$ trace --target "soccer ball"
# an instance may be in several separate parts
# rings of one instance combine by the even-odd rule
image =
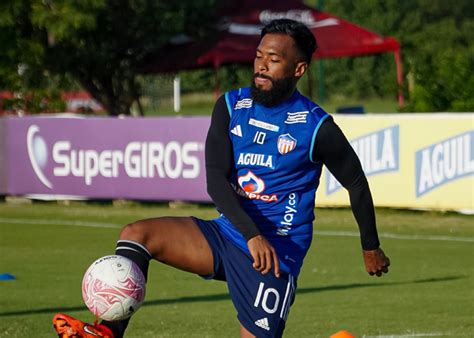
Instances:
[[[144,300],[145,294],[145,278],[139,267],[131,260],[122,256],[114,255],[101,257],[90,265],[84,276],[82,283],[82,294],[84,302],[90,311],[96,316],[102,319],[109,321],[121,320],[129,317],[138,310]]]

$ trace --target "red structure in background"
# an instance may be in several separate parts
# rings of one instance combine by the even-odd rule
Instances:
[[[84,113],[104,113],[107,111],[86,91],[78,91],[76,92],[65,92],[61,93],[61,97],[66,105],[66,110],[62,112],[77,113],[79,114]],[[0,115],[17,115],[20,113],[18,109],[14,108],[11,108],[12,104],[4,104],[8,101],[19,99],[14,93],[7,91],[0,91]],[[28,114],[27,110],[26,112],[21,112]]]
[[[67,111],[75,113],[103,113],[107,111],[86,91],[80,91],[78,92],[66,92],[62,93],[62,97],[65,102],[67,106]]]
[[[150,73],[173,72],[185,69],[192,69],[204,67],[210,67],[219,68],[222,64],[233,63],[252,63],[255,55],[255,50],[259,42],[261,28],[271,20],[279,18],[288,18],[303,22],[310,28],[317,40],[318,48],[313,55],[313,59],[318,59],[360,56],[383,53],[394,53],[397,70],[397,81],[399,85],[398,101],[400,106],[404,106],[404,99],[402,89],[403,77],[399,42],[393,37],[383,37],[362,27],[327,13],[319,11],[295,0],[241,0],[238,5],[228,6],[222,9],[221,13],[222,21],[219,30],[214,36],[202,41],[172,44],[159,53],[159,62],[151,60],[143,71]]]
[[[14,94],[8,91],[0,91],[0,116],[6,113],[5,107],[5,103],[4,105],[5,100],[10,100],[14,99]]]

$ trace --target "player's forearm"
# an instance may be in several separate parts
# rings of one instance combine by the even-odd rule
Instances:
[[[359,228],[362,248],[365,250],[374,250],[380,247],[380,243],[378,237],[374,207],[370,190],[365,176],[361,175],[358,179],[358,182],[348,189],[351,203],[351,208]]]
[[[223,174],[220,170],[213,168],[206,168],[207,176],[207,191],[215,204],[219,212],[223,213],[242,234],[247,241],[252,238],[260,234],[259,230],[253,221],[243,209],[240,205],[238,198],[226,177]]]

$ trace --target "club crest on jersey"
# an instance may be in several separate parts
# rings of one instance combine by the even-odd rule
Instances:
[[[286,134],[280,135],[278,139],[278,150],[280,154],[284,155],[294,150],[296,146],[297,142],[298,141],[294,138],[288,133]]]
[[[279,201],[276,194],[267,195],[269,194],[262,194],[265,189],[265,184],[264,180],[255,175],[252,171],[248,171],[247,174],[238,177],[238,181],[239,187],[234,187],[238,195],[251,199],[261,200],[265,202],[270,202]]]

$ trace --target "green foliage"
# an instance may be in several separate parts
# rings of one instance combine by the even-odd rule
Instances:
[[[3,106],[2,108],[6,111],[26,112],[34,114],[41,113],[51,113],[64,112],[66,108],[66,104],[62,98],[60,92],[57,90],[43,89],[40,89],[19,95],[19,97],[11,99],[6,99],[2,101]]]
[[[47,34],[51,44],[67,41],[72,37],[77,36],[77,30],[88,31],[97,29],[96,15],[98,11],[104,10],[105,6],[105,0],[81,1],[63,1],[33,1],[31,4],[31,22],[33,26],[46,29]]]
[[[182,79],[182,90],[184,93],[191,92],[205,92],[217,89],[223,92],[239,87],[247,86],[250,84],[253,72],[251,65],[230,64],[219,68],[217,71],[214,69],[203,69],[192,71],[184,71],[179,73]]]
[[[227,91],[236,87],[249,86],[253,74],[253,70],[251,65],[241,66],[243,65],[230,65],[219,70],[218,76],[220,87],[222,91]]]
[[[378,97],[394,99],[397,94],[396,69],[393,54],[381,54],[352,58],[341,58],[324,60],[324,82],[329,97],[333,99],[362,99]],[[383,36],[393,36],[400,18],[399,1],[366,1],[362,0],[352,1],[334,0],[336,1],[326,1],[322,10],[378,33]],[[314,5],[314,1],[308,2],[309,5]]]
[[[474,111],[474,75],[472,71],[474,67],[474,47],[467,42],[474,41],[474,35],[472,30],[474,24],[474,20],[468,20],[461,22],[456,22],[454,18],[445,18],[433,23],[428,24],[422,32],[414,35],[413,39],[427,41],[417,47],[417,53],[411,63],[411,70],[415,77],[415,81],[410,103],[407,109],[418,111]]]
[[[210,68],[202,69],[188,71],[183,71],[179,74],[182,80],[181,85],[181,89],[183,93],[194,92],[205,92],[214,90],[216,87],[216,76],[215,70]]]
[[[42,73],[38,71],[38,65],[42,63],[42,54],[43,50],[40,44],[28,39],[35,34],[29,22],[29,15],[26,9],[27,3],[21,0],[0,3],[0,41],[2,48],[0,48],[0,88],[7,89],[17,90],[23,86],[29,88],[34,87],[40,80],[41,76],[33,76],[33,74]]]
[[[15,52],[9,59],[10,73],[14,73],[20,61],[33,74],[42,74],[46,71],[52,74],[69,74],[86,89],[113,115],[129,114],[132,103],[138,101],[140,94],[140,88],[137,78],[144,59],[154,53],[174,36],[181,34],[196,38],[203,37],[214,23],[213,0],[183,1],[178,2],[143,0],[131,1],[127,0],[111,1],[68,1],[16,0],[4,6],[6,10],[6,31],[2,40],[19,34],[21,39],[12,39],[9,48]],[[27,50],[25,60],[18,59],[19,53]],[[42,77],[33,75],[34,80]],[[160,55],[155,55],[158,63]]]
[[[324,10],[386,36],[395,36],[401,43],[405,74],[409,74],[413,81],[408,88],[408,104],[404,110],[409,111],[472,111],[474,107],[472,93],[474,93],[473,78],[474,53],[471,46],[474,39],[474,2],[467,0],[460,0],[454,3],[442,0],[393,0],[383,1],[365,0],[351,1],[335,0],[325,3]],[[327,84],[328,92],[347,95],[374,95],[383,96],[396,95],[394,62],[392,58],[382,58],[382,56],[364,57],[370,61],[361,62],[356,59],[343,59],[327,62]]]
[[[0,2],[0,88],[27,94],[42,90],[52,91],[79,85],[87,90],[113,115],[129,113],[131,105],[138,102],[142,92],[142,84],[137,77],[143,64],[152,56],[159,63],[161,48],[173,37],[183,35],[199,39],[204,37],[216,27],[215,6],[216,0],[175,1],[129,0],[108,1],[102,0],[69,1],[65,0],[10,0]],[[362,0],[352,1],[338,0],[326,1],[306,0],[307,4],[314,6],[324,4],[323,10],[386,36],[394,36],[401,42],[404,71],[410,81],[406,81],[404,90],[408,99],[405,111],[473,111],[474,76],[472,71],[474,63],[474,2],[470,0],[458,0],[455,4],[444,0]],[[389,98],[394,100],[398,92],[395,64],[391,53],[371,56],[324,60],[324,85],[330,99],[338,101],[374,98]],[[211,92],[219,85],[221,91],[248,85],[251,73],[251,65],[228,65],[221,68],[217,74],[212,69],[181,72],[183,92]],[[315,84],[301,83],[302,90],[317,100],[315,95],[320,74],[318,61],[314,61],[310,71]]]

